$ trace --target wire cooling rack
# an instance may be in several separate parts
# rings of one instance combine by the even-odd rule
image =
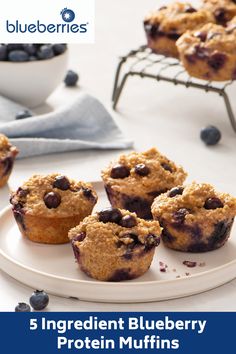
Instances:
[[[190,87],[203,90],[206,92],[213,92],[218,94],[223,98],[231,125],[236,134],[236,122],[228,94],[227,94],[226,90],[228,86],[232,85],[233,81],[228,81],[223,83],[199,80],[189,76],[181,64],[177,59],[167,57],[153,53],[147,46],[142,46],[136,50],[132,50],[125,56],[121,57],[116,71],[113,92],[112,96],[113,108],[116,109],[118,103],[127,81],[129,77],[136,76],[143,78],[150,78],[159,81],[163,81],[171,83],[175,85],[181,85],[190,88]]]

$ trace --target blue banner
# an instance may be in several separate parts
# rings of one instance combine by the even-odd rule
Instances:
[[[4,354],[19,353],[29,354],[64,353],[87,353],[113,352],[134,353],[171,353],[186,354],[225,353],[230,354],[236,352],[234,339],[236,319],[236,313],[89,313],[85,312],[71,313],[42,313],[32,312],[30,313],[0,313],[0,320],[0,352]]]

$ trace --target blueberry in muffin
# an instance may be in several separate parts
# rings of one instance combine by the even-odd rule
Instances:
[[[211,11],[217,23],[224,26],[235,16],[236,16],[236,1],[234,0],[203,0],[203,3],[202,8]]]
[[[12,208],[14,216],[22,235],[35,242],[51,244],[59,244],[69,242],[68,235],[68,231],[80,223],[86,216],[90,215],[97,201],[97,195],[91,185],[83,182],[77,182],[63,175],[57,174],[46,175],[48,176],[35,175],[22,185],[17,191],[12,193],[10,201],[13,206]]]
[[[203,252],[215,250],[223,246],[229,238],[235,215],[236,215],[236,198],[224,193],[218,193],[211,185],[202,183],[202,184],[193,183],[185,187],[177,187],[162,195],[156,198],[152,206],[152,211],[154,219],[159,221],[163,228],[162,233],[162,240],[165,246],[179,251],[192,252]]]
[[[210,22],[215,22],[214,17],[210,12],[204,9],[197,10],[189,3],[182,3],[176,2],[167,6],[163,6],[158,10],[152,12],[144,19],[144,27],[148,41],[148,45],[155,53],[166,55],[164,56],[178,57],[178,53],[176,45],[176,41],[187,29],[194,29]]]
[[[15,146],[12,146],[8,139],[5,135],[1,134],[0,135],[0,187],[3,187],[7,182],[11,174],[15,159],[19,151],[18,150]]]
[[[102,176],[107,194],[111,204],[114,207],[128,210],[137,214],[139,218],[152,219],[151,210],[151,205],[155,197],[180,184],[182,184],[187,176],[182,167],[178,166],[167,158],[159,153],[155,148],[151,149],[142,153],[133,152],[127,155],[121,155],[117,161],[110,163],[108,167],[102,171]]]
[[[122,209],[108,208],[87,217],[76,227],[69,231],[69,235],[74,253],[75,258],[78,263],[81,270],[91,277],[103,281],[112,281],[116,282],[126,280],[134,279],[142,275],[149,269],[154,255],[155,249],[160,244],[160,237],[161,229],[158,221],[148,221],[138,218],[135,213],[131,213]]]
[[[236,78],[236,32],[234,23],[230,23],[226,28],[222,26],[214,24],[208,24],[195,31],[187,31],[182,37],[178,39],[177,44],[181,60],[189,75],[205,80],[216,81],[221,81],[232,80]]]

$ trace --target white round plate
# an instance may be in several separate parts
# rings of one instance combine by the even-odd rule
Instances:
[[[135,280],[117,283],[96,281],[88,277],[79,270],[75,262],[70,244],[64,245],[49,245],[37,244],[21,237],[9,206],[0,215],[0,263],[1,269],[17,280],[36,289],[43,289],[53,294],[68,297],[74,297],[84,300],[100,302],[146,302],[163,300],[187,296],[202,292],[220,286],[236,277],[236,245],[235,228],[233,229],[231,237],[227,244],[219,250],[207,253],[197,254],[182,253],[170,250],[161,245],[157,249],[151,268],[145,275]],[[93,184],[99,195],[98,209],[109,205],[101,182],[94,182]],[[195,268],[189,268],[182,263],[186,261],[198,262]],[[160,261],[167,265],[166,272],[161,271]]]

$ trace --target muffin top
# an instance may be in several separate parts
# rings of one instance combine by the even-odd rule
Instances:
[[[199,184],[193,182],[193,183],[184,187],[182,186],[174,188],[168,192],[156,198],[152,206],[152,212],[155,218],[159,220],[167,220],[168,222],[180,224],[184,222],[188,224],[195,222],[199,222],[207,220],[210,222],[218,221],[230,218],[234,218],[236,214],[236,199],[228,194],[217,192],[211,185],[203,183]]]
[[[25,214],[47,217],[67,217],[77,215],[82,209],[86,209],[92,205],[95,205],[97,200],[97,195],[91,185],[83,182],[76,182],[75,180],[69,179],[66,176],[55,173],[46,176],[38,175],[33,176],[20,187],[19,187],[17,191],[12,193],[10,201],[15,208],[20,208]]]
[[[158,26],[159,30],[165,32],[174,32],[180,34],[184,33],[188,29],[192,29],[209,22],[215,22],[214,16],[212,15],[210,11],[203,9],[198,10],[193,7],[190,3],[182,3],[176,2],[166,6],[164,6],[159,9],[152,12],[144,19],[144,24],[149,24]]]
[[[8,139],[5,135],[1,134],[0,135],[0,158],[4,158],[9,156],[11,155],[16,156],[18,153],[18,151],[16,147],[12,146]]]
[[[69,237],[74,245],[82,249],[84,246],[87,250],[91,249],[91,252],[114,254],[114,256],[123,256],[128,259],[132,254],[150,250],[159,245],[161,229],[158,221],[148,221],[138,218],[135,213],[131,213],[125,210],[113,208],[108,208],[87,217],[76,227],[69,231]]]
[[[236,0],[203,0],[203,4],[202,8],[208,10],[212,12],[218,24],[225,25],[228,21],[232,19],[232,17],[236,15]]]
[[[182,167],[176,166],[175,163],[159,153],[155,148],[154,148],[142,153],[133,152],[127,155],[121,155],[117,161],[110,163],[107,169],[102,171],[102,177],[105,183],[106,184],[112,186],[114,190],[121,193],[147,196],[148,193],[155,193],[159,194],[160,192],[165,191],[175,186],[183,183],[187,175]]]
[[[219,25],[213,24],[208,24],[202,27],[196,31],[187,31],[177,42],[177,46],[183,51],[187,54],[191,55],[195,55],[200,58],[204,58],[209,59],[212,63],[213,66],[224,62],[223,57],[221,59],[218,54],[229,55],[236,55],[236,37],[235,18],[229,25],[229,26],[225,28]]]

